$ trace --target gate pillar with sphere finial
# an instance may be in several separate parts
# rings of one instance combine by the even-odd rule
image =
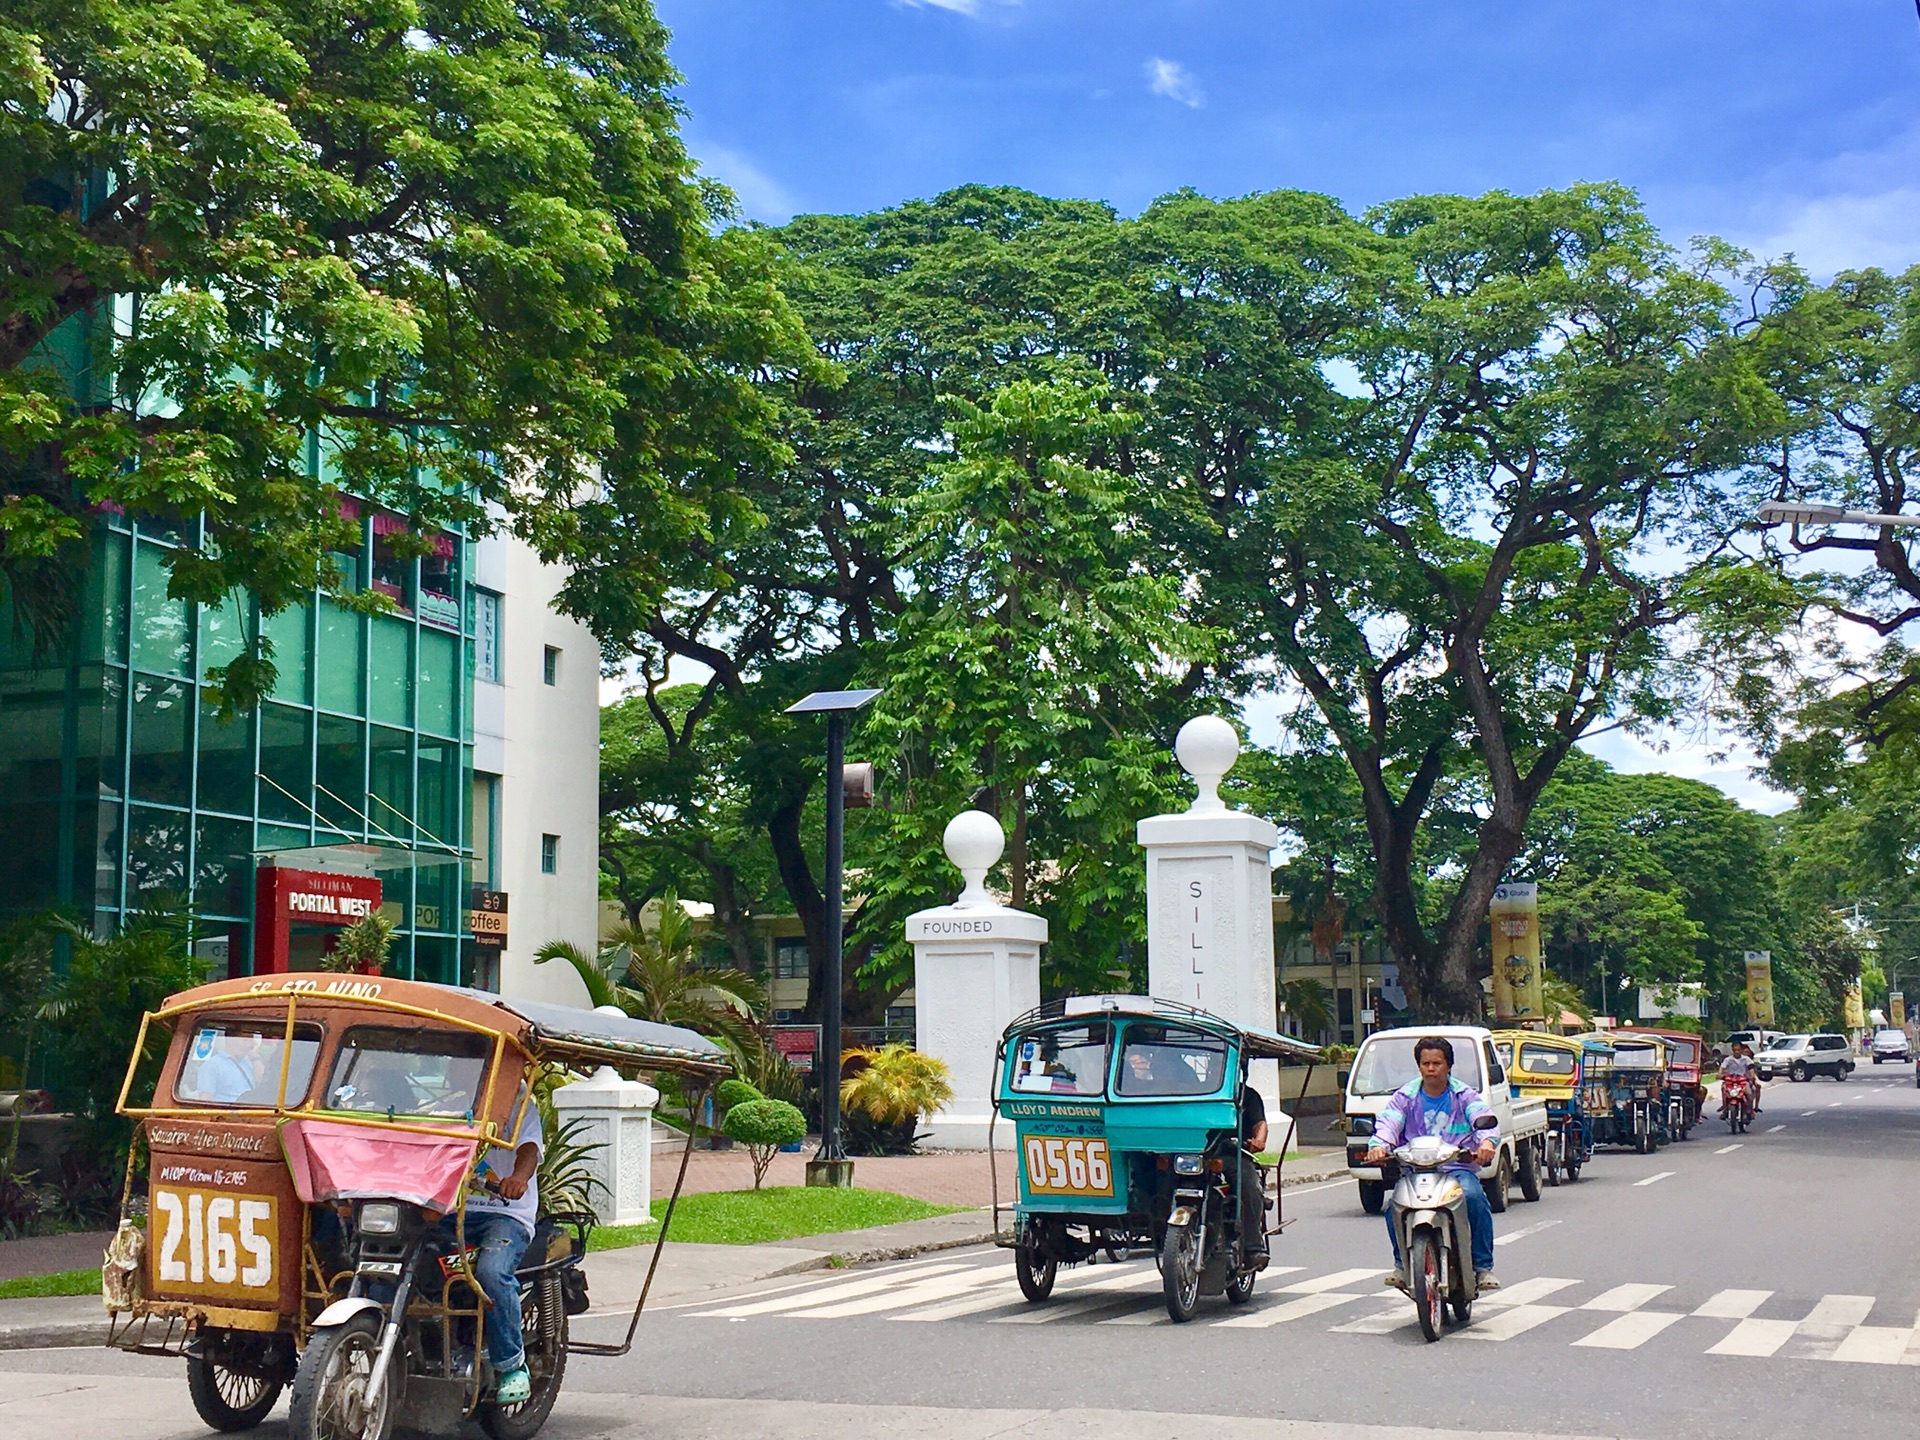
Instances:
[[[1004,850],[1004,833],[997,819],[983,811],[967,810],[953,817],[942,836],[946,854],[965,881],[954,903],[917,912],[906,919],[906,934],[914,949],[916,1049],[946,1061],[955,1095],[949,1107],[921,1122],[933,1146],[944,1149],[985,1149],[989,1143],[995,1056],[1001,1034],[1013,1018],[1039,1005],[1039,953],[1049,934],[1046,918],[1002,905],[985,890],[985,878]],[[1014,1127],[1005,1124],[993,1136],[997,1146],[1011,1148]]]

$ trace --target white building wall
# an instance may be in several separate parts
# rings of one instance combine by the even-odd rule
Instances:
[[[567,939],[591,951],[596,941],[598,887],[599,650],[587,627],[552,610],[564,572],[542,564],[529,546],[510,537],[493,535],[477,544],[474,583],[501,593],[500,684],[475,679],[475,773],[498,776],[494,840],[496,887],[508,894],[508,942],[498,971],[502,995],[574,1005],[588,1004],[585,986],[564,962],[535,965],[534,951],[550,939]],[[542,836],[559,836],[557,873],[542,872]],[[545,682],[545,651],[550,645],[559,651],[555,685]]]

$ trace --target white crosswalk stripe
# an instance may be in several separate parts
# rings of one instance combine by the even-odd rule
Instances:
[[[1872,1324],[1876,1297],[1838,1293],[1800,1301],[1765,1288],[1726,1288],[1700,1298],[1668,1283],[1632,1282],[1602,1287],[1566,1276],[1520,1278],[1478,1299],[1469,1325],[1449,1328],[1453,1336],[1482,1343],[1560,1344],[1590,1352],[1633,1351],[1672,1331],[1694,1353],[1746,1359],[1920,1366],[1920,1313],[1908,1324]],[[686,1311],[698,1317],[730,1320],[862,1320],[1139,1327],[1169,1325],[1157,1271],[1150,1262],[1063,1269],[1048,1302],[1026,1302],[1004,1257],[922,1261],[739,1297]],[[1418,1326],[1408,1299],[1380,1289],[1382,1270],[1369,1265],[1312,1274],[1299,1267],[1273,1266],[1262,1276],[1254,1300],[1242,1307],[1209,1296],[1193,1324],[1228,1330],[1265,1330],[1306,1323],[1354,1337],[1387,1337]]]

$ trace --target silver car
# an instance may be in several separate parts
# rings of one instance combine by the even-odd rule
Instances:
[[[1904,1030],[1886,1026],[1878,1030],[1873,1037],[1870,1049],[1873,1064],[1878,1065],[1886,1061],[1911,1062],[1913,1058],[1912,1046]]]

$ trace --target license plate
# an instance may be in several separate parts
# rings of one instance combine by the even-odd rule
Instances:
[[[1100,1138],[1035,1136],[1024,1139],[1024,1155],[1028,1191],[1031,1195],[1110,1197],[1114,1194],[1110,1157],[1107,1142]]]

